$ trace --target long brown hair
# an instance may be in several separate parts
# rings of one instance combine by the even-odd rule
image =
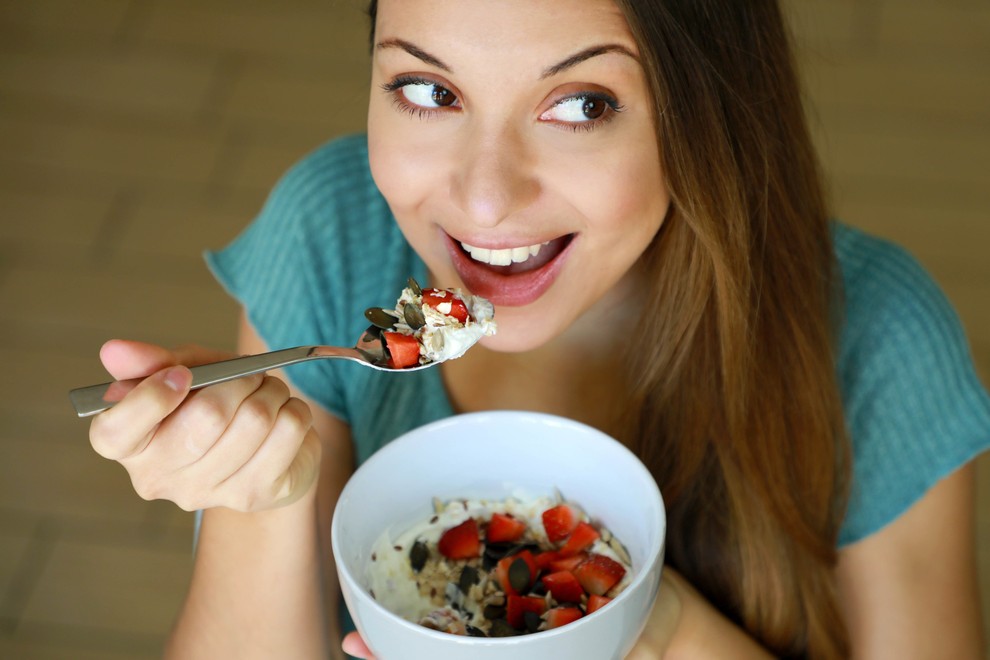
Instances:
[[[839,525],[844,514],[849,470],[849,453],[836,377],[833,346],[838,290],[823,184],[807,127],[786,26],[776,0],[666,0],[662,2],[618,1],[636,38],[656,103],[656,123],[662,163],[672,199],[670,213],[647,257],[654,288],[639,331],[651,339],[637,342],[634,420],[627,439],[661,484],[669,515],[668,560],[721,609],[775,653],[788,657],[834,658],[848,656],[848,641],[832,583]]]
[[[633,385],[625,439],[652,471],[663,492],[668,511],[667,559],[718,607],[774,653],[787,657],[832,658],[848,656],[847,636],[832,584],[838,529],[844,513],[849,469],[849,454],[835,372],[833,344],[838,291],[823,185],[806,124],[787,31],[776,0],[616,0],[633,31],[654,98],[660,155],[672,203],[664,225],[644,258],[653,286],[639,327]],[[369,5],[373,31],[377,2]]]

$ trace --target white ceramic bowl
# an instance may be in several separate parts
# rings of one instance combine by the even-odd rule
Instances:
[[[637,640],[656,597],[663,561],[666,521],[663,503],[655,481],[639,460],[619,442],[592,428],[567,419],[541,414],[517,412],[487,412],[456,416],[415,429],[385,446],[357,470],[344,489],[332,520],[332,545],[343,593],[359,632],[380,660],[543,660],[550,658],[620,659],[626,655]],[[606,607],[573,623],[549,631],[506,638],[482,638],[451,635],[427,629],[390,613],[368,594],[366,571],[374,541],[388,528],[394,535],[431,516],[433,498],[501,498],[519,489],[535,495],[552,495],[555,488],[599,521],[627,546],[634,567],[630,585]]]

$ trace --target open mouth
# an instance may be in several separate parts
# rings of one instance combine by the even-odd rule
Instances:
[[[529,272],[539,268],[550,262],[564,250],[574,235],[568,235],[553,240],[528,246],[502,249],[492,249],[476,247],[460,242],[461,249],[470,256],[472,260],[491,267],[494,271],[507,275]]]
[[[473,293],[489,299],[496,306],[520,306],[535,301],[550,287],[563,264],[577,234],[568,234],[548,241],[531,245],[500,249],[493,249],[476,246],[459,241],[447,235],[448,247],[454,266],[465,285]]]

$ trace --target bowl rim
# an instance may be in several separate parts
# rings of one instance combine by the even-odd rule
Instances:
[[[406,431],[375,452],[354,471],[339,496],[331,522],[331,546],[339,579],[343,582],[345,577],[355,597],[384,615],[387,620],[417,634],[423,634],[449,644],[480,646],[516,645],[547,640],[588,625],[587,619],[596,614],[607,614],[608,610],[604,608],[562,627],[530,634],[507,637],[477,637],[454,635],[433,630],[408,620],[391,611],[370,595],[357,576],[353,575],[345,562],[336,559],[341,543],[338,521],[343,508],[338,504],[343,501],[356,474],[370,464],[387,460],[390,453],[401,450],[403,445],[416,440],[416,436],[441,430],[448,426],[459,426],[465,423],[490,423],[502,419],[524,420],[531,423],[571,428],[615,444],[616,449],[631,459],[630,464],[655,494],[657,506],[649,523],[662,531],[645,554],[647,558],[643,565],[635,568],[636,574],[627,586],[614,600],[618,602],[641,586],[658,562],[664,561],[666,541],[666,508],[661,492],[649,470],[630,449],[605,432],[582,422],[550,413],[516,410],[492,410],[457,414],[436,420]],[[357,618],[351,612],[351,617],[357,626]]]

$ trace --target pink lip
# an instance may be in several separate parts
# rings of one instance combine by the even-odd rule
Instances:
[[[443,233],[453,265],[464,285],[474,294],[487,299],[495,306],[522,306],[530,304],[540,298],[552,285],[564,264],[574,242],[573,236],[565,239],[568,243],[561,252],[544,265],[530,271],[512,274],[502,273],[493,268],[474,260],[462,250],[458,242],[447,234]]]

